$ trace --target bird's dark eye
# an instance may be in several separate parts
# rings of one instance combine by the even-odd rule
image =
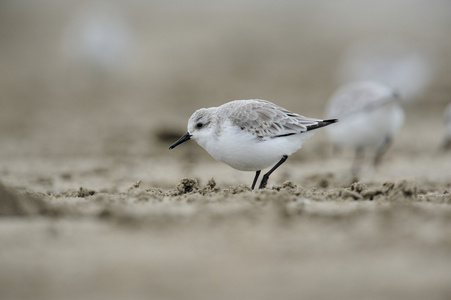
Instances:
[[[198,128],[202,128],[203,127],[203,123],[200,122],[196,124],[197,129]]]

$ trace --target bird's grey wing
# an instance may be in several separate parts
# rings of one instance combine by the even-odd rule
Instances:
[[[349,86],[346,86],[338,91],[330,100],[327,117],[346,117],[361,112],[367,112],[390,103],[393,102],[399,101],[399,97],[394,90],[387,94],[387,89],[378,85],[370,85],[366,82],[356,83]]]
[[[232,123],[237,126],[242,130],[250,133],[261,139],[265,139],[291,135],[307,131],[310,126],[317,125],[321,120],[317,119],[307,118],[266,101],[260,100],[253,100],[255,101],[250,101],[236,107],[230,111],[229,117]]]

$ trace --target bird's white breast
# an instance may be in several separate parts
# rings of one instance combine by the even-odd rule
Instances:
[[[265,140],[257,138],[256,136],[242,130],[236,126],[227,123],[226,126],[222,126],[221,130],[211,138],[198,140],[197,141],[212,157],[219,161],[223,162],[236,169],[243,171],[252,171],[263,170],[276,164],[281,159],[283,155],[290,155],[301,148],[303,141],[312,136],[314,132],[306,132],[284,137],[270,138]]]
[[[334,126],[327,127],[327,130],[333,142],[344,147],[354,148],[359,147],[377,147],[382,144],[387,137],[393,137],[403,123],[404,115],[402,108],[397,103],[393,102],[384,105],[376,109],[369,111],[362,111],[357,113],[351,114],[345,118],[341,118],[339,123]]]

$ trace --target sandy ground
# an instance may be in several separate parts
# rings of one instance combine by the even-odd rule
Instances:
[[[142,43],[133,57],[144,62],[112,74],[103,67],[83,66],[58,53],[62,32],[55,32],[76,9],[76,4],[56,14],[45,6],[31,8],[4,2],[0,20],[17,33],[12,36],[2,32],[0,37],[8,46],[0,60],[9,67],[0,70],[2,105],[0,124],[0,299],[447,299],[451,298],[451,154],[440,149],[444,134],[442,113],[451,96],[450,40],[442,24],[451,21],[451,8],[414,7],[406,20],[392,19],[392,25],[402,21],[398,34],[417,23],[417,14],[427,11],[436,16],[422,25],[436,30],[416,30],[417,38],[427,44],[431,42],[440,49],[435,77],[421,101],[406,107],[406,122],[380,167],[375,170],[366,160],[358,177],[350,176],[352,153],[333,153],[325,133],[320,131],[270,177],[268,188],[256,192],[248,189],[254,174],[234,170],[214,160],[193,141],[169,151],[168,146],[185,132],[187,118],[195,109],[241,98],[262,98],[274,101],[290,109],[312,117],[321,117],[328,97],[335,87],[331,76],[340,52],[349,41],[362,35],[354,26],[341,38],[322,27],[322,7],[311,6],[277,9],[265,6],[256,10],[249,7],[237,15],[247,15],[248,21],[226,22],[236,12],[232,6],[220,13],[211,6],[199,11],[164,6],[140,7],[138,3],[125,15],[135,32],[134,40]],[[256,22],[271,12],[278,21]],[[344,15],[342,10],[327,28],[332,29]],[[29,23],[21,24],[14,21],[17,16],[26,17]],[[319,28],[315,33],[305,31],[303,25]],[[381,8],[372,11],[383,15],[387,10]],[[41,41],[32,47],[36,33]],[[292,38],[294,34],[304,37],[301,41]],[[180,17],[180,25],[170,22]],[[180,39],[184,47],[174,47]]]

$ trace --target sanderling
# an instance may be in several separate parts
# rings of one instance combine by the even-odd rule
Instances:
[[[256,172],[251,188],[254,188],[260,174],[261,170],[272,167],[262,178],[259,188],[264,188],[271,173],[275,171],[292,154],[301,148],[303,142],[314,134],[312,130],[337,122],[337,119],[324,120],[304,117],[264,100],[236,100],[224,104],[218,107],[204,108],[198,110],[193,113],[188,122],[188,132],[168,148],[173,149],[178,145],[192,138],[214,158],[238,170]]]
[[[349,84],[339,89],[330,99],[326,113],[327,117],[334,117],[340,119],[340,123],[327,129],[333,144],[343,148],[350,148],[356,150],[356,155],[353,167],[353,172],[357,174],[359,161],[365,148],[374,148],[376,152],[373,164],[377,165],[381,160],[382,156],[392,141],[393,137],[399,129],[404,119],[404,112],[398,100],[398,96],[394,90],[382,84],[371,81],[363,81]]]

